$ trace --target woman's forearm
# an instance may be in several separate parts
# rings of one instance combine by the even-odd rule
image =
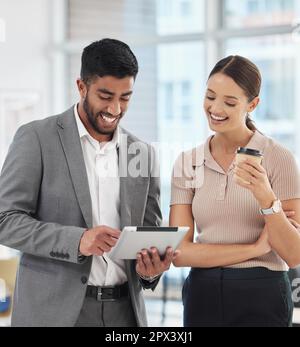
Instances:
[[[271,251],[268,241],[268,236],[266,231],[263,231],[259,239],[253,244],[234,244],[230,245],[218,244],[212,244],[194,243],[194,220],[191,205],[175,205],[171,207],[170,216],[170,226],[189,226],[190,230],[180,245],[179,249],[180,253],[176,258],[173,263],[176,267],[195,267],[208,268],[228,266],[244,262],[250,259],[266,254]]]
[[[180,254],[173,263],[177,267],[191,267],[208,268],[228,266],[244,262],[250,259],[260,256],[263,252],[257,244],[250,244],[240,245],[238,244],[228,245],[202,244],[198,243],[186,242],[180,246]]]
[[[300,235],[299,231],[292,225],[283,212],[281,213],[265,216],[266,228],[267,226],[269,237],[269,242],[271,246],[286,263],[292,268],[297,267],[300,263]]]

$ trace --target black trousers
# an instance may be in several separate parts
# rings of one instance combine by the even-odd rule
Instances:
[[[287,272],[279,272],[271,271],[265,268],[258,268],[238,269],[224,268],[204,269],[192,268],[184,284],[182,292],[184,309],[184,327],[286,327],[291,326],[292,322],[293,306],[291,287],[288,277]]]

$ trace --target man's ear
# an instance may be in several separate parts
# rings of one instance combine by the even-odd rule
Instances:
[[[247,112],[249,112],[249,113],[254,111],[260,102],[260,98],[258,97],[254,98],[249,104],[248,107]]]
[[[87,92],[87,86],[81,79],[77,79],[76,84],[77,82],[77,87],[80,95],[82,99],[85,99]]]

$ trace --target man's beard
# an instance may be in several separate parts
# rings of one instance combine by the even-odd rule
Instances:
[[[93,130],[102,135],[112,135],[114,132],[119,122],[123,115],[123,113],[122,113],[117,117],[119,118],[117,122],[115,127],[112,129],[104,129],[100,127],[98,121],[97,123],[97,118],[102,116],[100,115],[102,114],[106,116],[111,117],[112,117],[109,113],[105,112],[100,112],[96,114],[93,113],[91,109],[90,105],[88,101],[88,95],[87,95],[83,102],[83,108],[87,116],[88,121]]]

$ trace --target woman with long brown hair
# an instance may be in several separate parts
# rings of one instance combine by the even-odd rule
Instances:
[[[181,154],[175,164],[172,180],[172,190],[170,220],[170,225],[187,225],[191,228],[180,247],[181,253],[173,264],[178,267],[192,267],[183,287],[184,326],[290,326],[293,308],[291,289],[287,274],[288,268],[297,266],[300,262],[300,236],[297,228],[300,221],[300,184],[299,173],[295,160],[291,153],[277,142],[259,132],[250,118],[250,114],[258,106],[261,83],[261,75],[256,65],[247,59],[239,56],[230,56],[217,63],[209,76],[204,104],[204,108],[209,125],[214,135],[208,138],[205,144],[191,151]],[[238,163],[235,155],[240,147],[242,153],[248,153],[263,157],[262,162],[248,159]],[[197,184],[197,172],[201,169],[203,181]],[[197,237],[194,243],[194,225],[196,225]],[[283,211],[295,211],[288,215]]]

